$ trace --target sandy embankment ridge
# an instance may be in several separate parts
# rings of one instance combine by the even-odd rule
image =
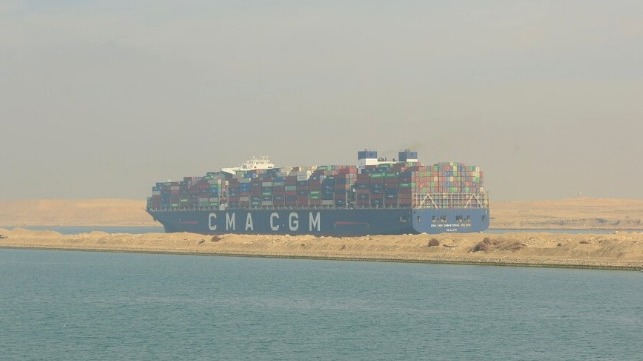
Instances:
[[[633,233],[593,235],[536,233],[419,235],[347,237],[283,236],[270,235],[250,236],[234,235],[208,236],[186,233],[164,234],[110,234],[102,232],[94,232],[76,235],[64,235],[51,231],[32,231],[21,229],[0,229],[0,233],[8,237],[0,240],[0,247],[15,248],[66,249],[104,251],[194,254],[211,255],[234,255],[303,258],[316,258],[418,262],[519,265],[592,268],[627,269],[643,270],[643,234]]]
[[[12,227],[33,225],[140,226],[158,226],[144,211],[144,202],[128,200],[98,200],[64,201],[55,200],[0,202],[0,225],[10,229],[0,229],[0,247],[91,250],[102,251],[234,255],[404,261],[417,262],[524,265],[564,267],[581,267],[623,269],[643,269],[643,201],[629,200],[580,199],[540,202],[509,202],[492,204],[492,228],[584,229],[611,230],[619,233],[605,234],[528,233],[419,235],[348,237],[343,238],[304,236],[254,236],[226,235],[213,237],[194,234],[112,234],[97,232],[75,235],[63,235],[50,231],[32,231]]]

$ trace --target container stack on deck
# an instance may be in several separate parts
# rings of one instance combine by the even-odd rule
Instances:
[[[219,173],[212,172],[203,177],[186,177],[181,181],[158,183],[152,188],[152,197],[147,200],[152,209],[169,208],[217,208],[222,204],[226,202],[225,196],[226,184],[225,176]]]
[[[239,171],[234,174],[223,172],[209,172],[203,177],[185,177],[182,181],[157,183],[152,189],[152,195],[148,200],[148,209],[220,209],[218,207],[267,209],[274,208],[346,208],[475,207],[480,196],[484,199],[483,172],[477,167],[454,162],[443,162],[425,166],[414,160],[406,159],[409,154],[416,158],[416,153],[400,152],[400,162],[379,162],[358,167],[341,165],[263,169]]]

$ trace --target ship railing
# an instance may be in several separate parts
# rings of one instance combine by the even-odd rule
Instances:
[[[224,209],[236,209],[259,210],[290,210],[313,209],[380,209],[403,208],[411,208],[411,205],[403,205],[391,204],[379,206],[359,206],[351,204],[344,206],[318,205],[285,206],[266,206],[244,207],[229,207]],[[157,208],[147,207],[147,210],[159,212],[170,211],[215,211],[222,210],[218,207],[159,207]]]
[[[348,202],[345,206],[329,205],[302,205],[298,206],[286,205],[261,206],[247,207],[226,207],[232,209],[274,210],[320,209],[379,209],[402,208],[431,208],[435,209],[448,208],[489,208],[489,200],[487,191],[478,193],[418,193],[414,194],[411,203],[389,202],[384,201],[381,205],[359,205],[355,202]],[[191,206],[163,207],[153,208],[149,205],[147,209],[153,211],[214,211],[222,209],[218,206]]]
[[[421,193],[415,194],[413,201],[414,207],[421,208],[488,208],[489,206],[488,196],[486,192],[482,192],[478,193]]]

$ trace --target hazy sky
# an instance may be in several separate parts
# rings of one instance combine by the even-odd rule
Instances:
[[[492,200],[554,199],[578,195],[643,199],[643,1],[565,0],[410,1],[346,0],[307,1],[127,0],[2,0],[0,4],[0,199],[45,198],[147,198],[155,181],[194,175],[238,164],[255,155],[269,155],[277,165],[355,164],[357,151],[368,147],[392,158],[403,148],[416,149],[422,162],[458,161],[483,167]]]

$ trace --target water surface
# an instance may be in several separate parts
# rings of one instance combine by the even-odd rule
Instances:
[[[2,249],[0,253],[0,348],[3,360],[459,360],[641,360],[643,320],[643,272],[420,264],[134,254]]]

